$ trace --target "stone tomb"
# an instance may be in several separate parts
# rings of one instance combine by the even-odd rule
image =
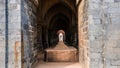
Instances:
[[[77,49],[73,47],[69,47],[66,45],[65,45],[63,41],[63,37],[65,34],[63,30],[59,30],[57,34],[58,34],[59,38],[59,42],[58,43],[55,47],[56,48],[49,48],[45,50],[46,52],[46,61],[51,62],[72,62],[76,61],[77,55],[76,57]]]

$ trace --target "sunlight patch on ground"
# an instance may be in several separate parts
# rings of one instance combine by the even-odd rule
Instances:
[[[39,63],[38,66],[37,64],[35,68],[81,68],[80,64],[78,63],[73,63],[67,62],[69,63],[65,62],[61,63],[53,62],[55,63]]]

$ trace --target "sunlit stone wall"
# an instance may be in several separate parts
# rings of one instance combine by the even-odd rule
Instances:
[[[5,66],[5,22],[6,24],[5,17],[5,0],[0,0],[0,7],[1,5],[0,10],[0,67],[4,68]]]
[[[119,23],[120,15],[120,1],[118,0],[87,0],[88,2],[88,16],[89,30],[89,34],[90,46],[89,44],[90,48],[89,47],[90,51],[90,68],[119,68],[120,66],[120,44],[119,46],[120,38],[120,29],[119,31],[120,27],[120,21]]]

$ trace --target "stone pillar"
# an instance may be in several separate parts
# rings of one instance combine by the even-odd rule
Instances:
[[[8,3],[8,45],[9,43],[8,48],[8,55],[9,53],[8,58],[8,68],[21,68],[21,0],[9,0]]]
[[[98,0],[100,1],[94,0],[88,0],[88,5],[89,3],[88,9],[89,9],[88,13],[89,25],[89,34],[90,44],[89,42],[90,46],[90,68],[120,68],[120,44],[119,46],[120,39],[119,41],[120,37],[120,21],[119,23],[120,15],[120,0]]]
[[[6,61],[5,58],[6,48],[5,45],[6,47],[5,40],[6,40],[5,37],[6,33],[4,32],[6,31],[5,26],[6,21],[5,20],[5,0],[0,0],[0,68],[5,68],[5,64],[6,66],[5,61]]]
[[[87,0],[81,0],[83,1],[79,0],[76,0],[79,2],[77,3],[78,9],[78,38],[79,52],[79,61],[82,67],[83,68],[89,68],[89,63],[88,50],[88,42],[89,40],[87,36],[88,36],[88,30],[87,17],[87,13],[86,8],[87,10],[86,4],[87,6],[86,1]]]

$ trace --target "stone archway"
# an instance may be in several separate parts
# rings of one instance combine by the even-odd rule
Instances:
[[[120,47],[119,49],[120,36],[119,38],[120,33],[119,28],[120,30],[119,24],[120,26],[119,19],[120,15],[119,14],[119,0],[1,0],[0,3],[1,8],[0,9],[0,51],[1,55],[0,56],[0,60],[1,62],[0,67],[5,68],[31,68],[36,62],[37,64],[39,60],[40,62],[40,58],[43,57],[41,52],[45,52],[44,51],[45,48],[49,47],[49,29],[53,29],[52,27],[56,25],[66,26],[68,23],[65,22],[70,22],[69,25],[69,29],[64,29],[67,27],[61,27],[65,30],[71,30],[74,32],[70,32],[71,40],[75,39],[74,40],[76,46],[76,38],[78,38],[79,57],[79,61],[82,67],[83,68],[87,68],[91,67],[98,68],[108,68],[112,67],[113,68],[120,67],[120,62],[119,64],[120,58]],[[56,22],[62,19],[56,19],[53,17],[57,15],[60,16],[61,14],[65,15],[61,17],[65,18],[69,18],[67,19],[61,21],[67,24],[54,24],[49,28],[48,23],[50,23],[54,21]],[[51,12],[51,8],[55,7],[56,8],[55,4],[58,4],[63,7],[61,8],[57,6],[57,8],[55,12],[54,9]],[[58,27],[55,27],[56,31]],[[89,63],[90,61],[90,65],[89,67]],[[75,67],[73,66],[73,68],[77,68]],[[50,8],[50,13],[49,11]]]
[[[38,61],[44,61],[45,55],[43,54],[45,54],[44,50],[47,48],[52,47],[54,47],[57,41],[57,37],[55,35],[57,32],[57,30],[62,29],[66,32],[66,41],[65,39],[66,44],[71,45],[76,48],[77,48],[78,52],[79,60],[79,62],[83,64],[83,68],[88,60],[85,60],[87,52],[87,50],[84,46],[86,42],[82,41],[86,39],[82,38],[84,37],[84,35],[88,36],[86,35],[88,34],[82,34],[82,29],[81,27],[85,25],[80,25],[84,23],[84,21],[83,17],[85,16],[83,12],[84,12],[84,0],[82,2],[82,4],[78,5],[81,1],[81,0],[77,3],[78,2],[74,0],[74,1],[67,0],[65,1],[59,0],[55,0],[51,1],[47,0],[43,1],[44,0],[39,0],[39,4],[37,6],[36,18],[29,20],[32,21],[34,20],[38,23],[29,22],[26,24],[25,22],[23,26],[24,28],[25,29],[27,28],[27,25],[31,25],[34,24],[34,26],[28,26],[31,32],[30,34],[29,37],[27,34],[27,33],[29,34],[26,30],[23,30],[24,36],[25,34],[24,39],[28,38],[26,40],[31,39],[29,41],[24,40],[24,44],[33,45],[31,46],[27,46],[31,49],[28,49],[29,50],[34,53],[30,53],[31,57],[31,60],[27,59],[26,58],[27,62],[25,63],[27,63],[33,59],[35,59],[32,62],[33,64]],[[31,16],[29,17],[35,17],[33,16],[35,15]],[[25,53],[27,50],[27,49],[25,49]],[[28,55],[24,55],[27,57],[28,57]],[[32,30],[34,30],[33,34],[32,31]],[[34,40],[34,43],[31,41]],[[31,37],[35,36],[34,37],[34,38]],[[80,8],[80,13],[79,11]],[[34,14],[34,11],[33,12]],[[36,30],[38,31],[35,31]],[[53,41],[54,40],[56,41]],[[31,43],[28,43],[29,42]]]
[[[38,14],[40,20],[38,22],[38,26],[39,26],[39,23],[41,27],[39,27],[38,28],[38,29],[42,28],[42,33],[38,31],[38,39],[41,39],[39,38],[40,34],[41,36],[42,45],[39,45],[43,50],[50,47],[55,47],[55,45],[56,45],[58,41],[57,34],[56,34],[58,30],[62,29],[63,30],[65,31],[66,35],[65,43],[69,46],[72,46],[78,49],[78,45],[77,42],[78,44],[77,38],[78,40],[77,33],[78,33],[77,26],[77,18],[76,13],[77,13],[76,9],[77,11],[75,4],[76,4],[75,0],[74,3],[71,1],[60,1],[58,0],[58,2],[55,1],[55,4],[54,2],[50,2],[46,1],[45,2],[52,5],[51,7],[49,6],[44,5],[43,8],[40,8],[44,10],[44,13],[42,15]],[[37,41],[40,42],[40,40]],[[43,52],[42,54],[44,54]]]

